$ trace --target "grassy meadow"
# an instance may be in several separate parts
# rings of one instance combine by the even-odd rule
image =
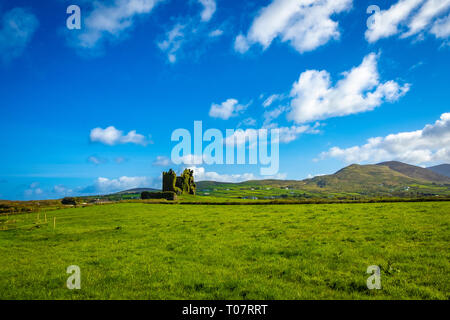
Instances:
[[[22,214],[0,216],[0,299],[450,299],[450,202],[415,203],[332,204],[241,206],[123,203]],[[66,267],[77,264],[81,269],[81,290],[66,289]],[[366,269],[371,265],[381,266],[381,290],[368,290]],[[55,216],[56,228],[52,227]]]

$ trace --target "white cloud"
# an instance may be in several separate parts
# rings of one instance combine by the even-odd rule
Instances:
[[[402,22],[407,19],[411,12],[423,2],[423,0],[402,0],[391,6],[388,10],[384,10],[374,15],[375,22],[370,29],[369,27],[365,34],[367,41],[371,42],[375,42],[381,38],[389,37],[399,32],[398,25]]]
[[[222,35],[223,35],[224,31],[220,29],[216,29],[214,30],[209,33],[209,37],[218,37]]]
[[[264,109],[265,108],[269,107],[274,102],[281,99],[282,97],[282,96],[278,94],[274,94],[265,99],[265,100],[262,105],[263,105]]]
[[[258,145],[250,144],[251,140],[250,137],[256,137],[256,141],[258,141],[258,134],[260,130],[267,130],[267,134],[269,139],[271,136],[271,129],[279,129],[279,140],[272,141],[275,143],[289,143],[299,138],[303,134],[316,134],[319,132],[316,128],[320,125],[317,122],[314,126],[306,125],[298,126],[294,125],[289,127],[279,127],[275,124],[271,124],[261,129],[253,129],[251,128],[243,130],[238,130],[234,131],[233,135],[228,136],[224,140],[225,145],[236,145],[249,144],[248,148],[256,148]]]
[[[269,5],[261,10],[259,14],[254,20],[246,36],[240,34],[235,41],[235,50],[241,53],[245,53],[251,45],[258,43],[265,49],[269,47],[275,38],[279,38],[283,42],[288,42],[300,53],[311,51],[333,39],[337,39],[340,37],[339,24],[330,17],[350,9],[352,5],[352,0],[273,0]]]
[[[234,99],[229,99],[219,105],[217,104],[212,104],[211,108],[209,112],[209,115],[214,118],[219,118],[225,120],[238,115],[242,112],[245,111],[248,106],[249,105],[243,105],[239,104],[238,100]]]
[[[142,15],[149,14],[153,9],[157,3],[161,2],[161,0],[116,0],[107,2],[95,1],[92,3],[93,9],[86,17],[83,21],[81,32],[77,33],[73,43],[81,48],[92,49],[106,41],[116,41],[124,35],[128,29],[132,28],[137,17]]]
[[[311,134],[319,133],[318,132],[314,127],[303,125],[305,126],[294,126],[296,125],[289,127],[279,127],[280,133],[279,138],[281,143],[289,143],[299,138],[300,135],[308,133]]]
[[[251,117],[250,117],[248,118],[247,118],[239,122],[237,126],[239,128],[243,126],[247,127],[250,126],[255,126],[257,123],[256,119],[255,119]]]
[[[97,156],[92,156],[88,157],[87,161],[93,164],[98,165],[103,164],[107,162],[107,159],[102,158]]]
[[[265,126],[269,125],[272,121],[278,118],[281,114],[285,112],[287,108],[285,106],[281,106],[279,107],[274,109],[269,111],[270,110],[265,111],[263,115],[264,120],[264,124]]]
[[[309,70],[302,73],[298,81],[294,83],[290,95],[292,99],[291,104],[291,110],[287,118],[298,123],[302,123],[353,114],[372,110],[376,107],[380,105],[385,101],[392,102],[396,101],[409,91],[409,84],[401,85],[394,81],[388,81],[381,84],[377,66],[377,62],[378,56],[373,53],[365,57],[361,65],[355,67],[349,71],[343,73],[343,78],[333,87],[331,83],[330,74],[326,71]]]
[[[248,51],[250,47],[250,45],[247,40],[245,36],[241,35],[238,35],[235,40],[234,47],[235,51],[236,51],[243,54],[244,53]]]
[[[21,8],[15,8],[3,14],[2,25],[0,32],[0,54],[4,62],[7,63],[13,59],[19,57],[23,53],[25,49],[39,25],[39,23],[35,15],[28,10]]]
[[[417,14],[413,17],[408,25],[409,29],[406,33],[403,34],[403,37],[407,37],[416,34],[421,31],[425,29],[435,17],[446,11],[450,8],[450,0],[428,0],[421,8]]]
[[[248,142],[249,146],[249,148],[253,148],[257,147],[258,135],[258,129],[249,128],[244,130],[242,129],[235,130],[232,135],[230,135],[224,138],[224,144],[227,145],[231,146],[235,145],[237,146],[245,144]],[[254,144],[250,145],[251,141],[251,137],[255,139]]]
[[[43,194],[44,192],[40,187],[40,183],[38,182],[34,182],[30,184],[29,188],[24,191],[24,195],[29,198],[39,196]]]
[[[203,10],[201,13],[201,18],[189,16],[185,17],[177,18],[175,24],[169,28],[165,35],[164,39],[158,42],[158,46],[167,56],[168,61],[173,64],[177,62],[182,54],[199,55],[202,50],[202,45],[201,41],[212,41],[224,33],[222,29],[215,29],[211,31],[206,23],[211,19],[216,9],[216,4],[215,0],[197,0],[203,6]]]
[[[197,155],[189,154],[181,157],[180,158],[180,162],[183,164],[187,165],[191,165],[196,164],[203,163],[204,159],[203,155]]]
[[[91,130],[90,137],[91,142],[99,142],[107,145],[114,146],[112,145],[131,143],[145,146],[150,143],[146,138],[146,137],[140,134],[137,134],[135,130],[130,131],[128,134],[124,135],[123,131],[117,130],[113,125],[104,129],[100,128],[96,128]]]
[[[399,34],[404,38],[430,31],[430,28],[436,23],[436,19],[450,9],[450,0],[400,0],[389,8],[373,15],[375,23],[367,30],[365,34],[367,41],[371,42],[375,42],[380,39],[390,37]]]
[[[252,173],[232,174],[222,174],[212,171],[208,171],[203,167],[198,167],[192,166],[194,167],[187,168],[194,171],[194,179],[197,181],[212,181],[221,182],[236,183],[243,182],[251,180],[258,180],[275,179],[282,180],[287,178],[287,174],[281,173],[271,176],[257,176]]]
[[[59,196],[65,196],[73,194],[74,191],[72,189],[68,188],[63,185],[55,185],[52,191]]]
[[[209,21],[212,17],[214,14],[216,10],[216,1],[214,0],[198,0],[203,6],[203,10],[201,13],[201,20],[205,22]]]
[[[185,35],[184,30],[187,26],[177,23],[171,30],[166,33],[166,39],[157,44],[161,50],[167,54],[167,57],[170,63],[175,63],[177,60],[177,53],[181,47],[183,40],[184,42]]]
[[[326,174],[308,174],[307,179],[311,179],[315,177],[318,177],[328,175]]]
[[[152,184],[151,178],[143,177],[130,177],[124,176],[117,179],[111,179],[100,177],[96,180],[93,186],[89,188],[90,193],[94,192],[105,193],[115,192],[122,191],[135,188],[148,187]]]
[[[447,16],[447,17],[437,20],[434,24],[431,30],[431,33],[435,35],[438,38],[448,38],[450,35],[450,15]]]
[[[28,189],[24,191],[25,196],[29,197],[38,196],[43,194],[43,190],[39,188],[35,188],[37,189]]]
[[[197,181],[206,181],[229,182],[241,182],[250,180],[254,180],[257,178],[252,173],[234,174],[228,175],[230,174],[220,174],[216,172],[210,171],[206,171],[205,167],[194,167],[196,166],[187,168],[194,171],[194,179]]]
[[[167,157],[163,156],[157,156],[156,160],[153,162],[153,166],[164,166],[162,167],[169,166],[171,164],[171,160]]]
[[[377,137],[368,139],[367,143],[361,146],[355,146],[348,148],[342,149],[338,147],[333,147],[328,151],[321,154],[320,158],[324,159],[329,157],[341,159],[348,163],[375,162],[394,160],[402,161],[414,164],[420,164],[436,162],[450,162],[450,113],[445,113],[433,124],[428,124],[421,130],[391,134],[385,137]]]

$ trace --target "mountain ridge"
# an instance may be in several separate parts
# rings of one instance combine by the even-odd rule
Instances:
[[[444,182],[450,182],[450,178],[446,176],[439,174],[428,169],[396,161],[390,161],[386,162],[378,163],[379,166],[384,166],[388,167],[393,170],[401,173],[411,178],[427,181],[435,182],[439,183]]]
[[[432,171],[438,174],[443,175],[449,177],[450,177],[450,164],[440,164],[442,165],[431,166],[433,167],[428,167],[427,169]]]
[[[302,180],[276,180],[272,179],[264,180],[253,180],[236,183],[224,183],[212,181],[203,181],[197,182],[198,190],[205,189],[209,189],[219,186],[225,187],[234,185],[243,188],[250,186],[263,186],[281,188],[305,190],[323,193],[343,192],[352,193],[354,192],[368,194],[388,194],[392,192],[408,192],[411,186],[419,186],[421,185],[428,186],[431,190],[433,185],[437,187],[442,186],[443,188],[450,187],[450,178],[438,174],[430,170],[423,168],[399,162],[392,161],[377,164],[365,165],[352,164],[337,171],[335,173]],[[415,192],[420,192],[419,188],[414,188]]]

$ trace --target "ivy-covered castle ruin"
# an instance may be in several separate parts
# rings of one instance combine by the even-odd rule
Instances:
[[[196,191],[196,185],[194,181],[194,174],[193,170],[187,169],[184,170],[181,176],[177,177],[176,173],[171,169],[167,172],[163,172],[162,181],[163,179],[163,192],[174,192],[178,195],[184,194],[188,194],[195,195]]]

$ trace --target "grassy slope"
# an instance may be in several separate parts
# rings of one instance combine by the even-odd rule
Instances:
[[[271,180],[251,181],[235,184],[226,184],[214,182],[197,182],[199,194],[206,190],[211,195],[224,197],[228,195],[237,196],[241,193],[245,196],[251,188],[257,187],[261,190],[271,187],[272,191],[257,192],[256,196],[264,196],[279,195],[281,192],[275,192],[274,188],[280,189],[289,188],[289,190],[297,190],[297,193],[304,194],[308,196],[326,198],[332,195],[337,197],[342,196],[347,197],[353,195],[366,197],[391,196],[413,197],[427,195],[450,195],[450,184],[446,185],[434,184],[430,181],[410,177],[397,171],[393,170],[386,166],[378,165],[352,165],[342,169],[334,174],[317,177],[300,181],[284,180]],[[223,192],[228,189],[235,192]],[[292,191],[282,193],[289,195]],[[428,175],[436,175],[430,171]]]
[[[333,189],[345,191],[372,190],[382,189],[386,187],[393,187],[401,185],[409,185],[417,182],[418,181],[384,166],[370,165],[352,165],[338,171],[332,175],[321,176],[308,180],[306,184],[309,186],[321,185],[322,181],[325,189]]]
[[[401,173],[409,177],[417,179],[426,181],[430,181],[440,183],[450,183],[450,178],[444,175],[439,174],[431,170],[411,165],[396,161],[391,161],[387,162],[376,164],[380,166],[385,166],[393,170]]]
[[[441,164],[443,165],[439,165],[427,168],[428,169],[434,172],[445,176],[450,177],[450,164]]]
[[[0,232],[0,299],[122,299],[294,299],[343,298],[450,299],[450,255],[449,240],[450,202],[435,203],[358,204],[346,205],[260,206],[206,206],[130,204],[120,204],[61,210],[49,212],[47,217],[50,221],[57,215],[57,227],[30,228],[37,214],[12,216],[21,229]],[[73,292],[65,288],[66,268],[73,264],[81,266],[82,290]],[[367,267],[374,264],[382,266],[382,290],[370,291],[366,289]]]

